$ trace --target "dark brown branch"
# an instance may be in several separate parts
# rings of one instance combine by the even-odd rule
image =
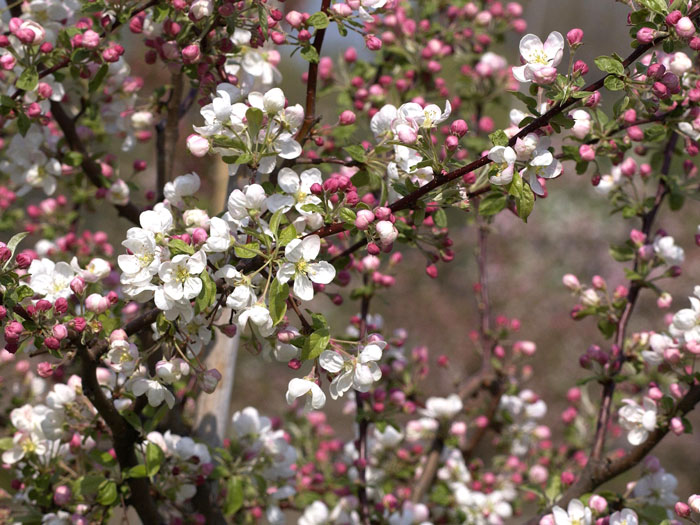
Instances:
[[[81,362],[82,370],[81,374],[83,389],[86,395],[105,422],[111,431],[115,452],[122,474],[139,464],[134,448],[139,439],[138,433],[118,411],[113,404],[105,395],[98,381],[96,373],[97,363],[91,356],[87,348],[83,344],[78,344],[78,354]],[[146,477],[130,477],[126,480],[130,490],[129,502],[133,505],[143,523],[158,524],[162,522],[151,494],[150,480]]]
[[[310,133],[314,123],[317,92],[318,70],[318,62],[310,62],[308,67],[306,97],[305,116],[302,125],[296,135],[296,140],[303,145],[304,142]],[[314,38],[313,45],[320,60],[321,51],[326,31],[326,28],[316,30]],[[328,12],[331,2],[330,0],[322,0],[320,11],[324,13]]]
[[[617,324],[614,342],[618,355],[613,357],[610,367],[610,374],[603,384],[603,391],[601,404],[597,421],[595,437],[590,459],[596,460],[602,457],[606,435],[610,417],[612,402],[616,384],[614,379],[624,361],[624,344],[626,336],[626,330],[643,285],[642,281],[631,281],[627,298],[627,302]],[[653,223],[664,198],[668,191],[664,178],[668,175],[674,150],[679,136],[675,133],[672,133],[665,147],[663,164],[653,206],[642,217],[642,232],[650,238]],[[640,260],[639,255],[635,255],[634,272],[638,271]]]
[[[366,483],[366,466],[368,459],[367,441],[369,421],[364,413],[364,403],[360,396],[360,392],[355,391],[356,409],[356,413],[358,428],[358,439],[356,444],[358,453],[358,493],[360,520],[364,525],[369,525],[370,521],[369,514],[369,504]],[[361,307],[359,333],[360,341],[363,341],[367,334],[367,318],[369,311],[370,295],[363,295],[361,302]],[[368,280],[366,275],[364,279],[365,286],[367,286]]]
[[[100,167],[90,156],[82,141],[78,135],[74,121],[65,111],[60,103],[51,100],[51,112],[53,117],[63,132],[68,147],[72,150],[78,152],[82,155],[81,167],[92,184],[98,188],[108,188]],[[114,205],[120,216],[124,217],[134,224],[139,225],[139,219],[140,211],[132,202],[125,205]]]

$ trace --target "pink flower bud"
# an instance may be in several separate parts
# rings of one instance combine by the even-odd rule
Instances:
[[[64,506],[68,504],[71,500],[71,491],[69,487],[65,485],[59,485],[54,489],[54,493],[53,498],[55,504],[59,506]]]
[[[426,273],[429,277],[434,279],[438,277],[438,272],[437,267],[433,264],[431,264],[426,266]]]
[[[587,64],[582,60],[576,60],[573,66],[573,70],[575,73],[579,73],[581,75],[585,75],[589,72],[589,68]]]
[[[412,127],[406,126],[401,126],[398,132],[398,137],[399,141],[405,144],[414,144],[417,140],[417,132]]]
[[[356,116],[355,113],[349,110],[346,110],[341,113],[339,120],[340,125],[349,125],[353,124],[356,120]]]
[[[382,41],[373,34],[369,34],[365,36],[365,41],[366,45],[369,50],[376,51],[382,48]]]
[[[684,432],[684,426],[682,420],[678,417],[673,417],[670,422],[670,428],[673,433],[678,436],[682,435]]]
[[[207,241],[208,236],[207,231],[202,228],[197,227],[193,230],[192,234],[192,238],[195,245],[199,245]]]
[[[665,292],[664,291],[657,299],[657,307],[661,309],[665,309],[670,307],[672,302],[672,297],[669,293]]]
[[[696,29],[692,20],[688,17],[681,17],[675,25],[676,31],[680,37],[685,38],[689,38],[694,36]]]
[[[218,384],[222,377],[219,371],[215,369],[208,369],[201,377],[201,382],[200,382],[202,390],[207,393],[212,393],[216,388]]]
[[[589,162],[595,160],[595,149],[590,145],[586,144],[582,144],[579,148],[579,153],[582,159]]]
[[[369,226],[375,219],[375,215],[372,211],[363,209],[357,212],[357,216],[355,222],[355,226],[360,230],[366,230]]]
[[[51,363],[47,362],[41,362],[37,364],[37,373],[40,377],[44,378],[48,378],[52,376],[54,371]],[[55,350],[58,348],[53,348],[51,349]],[[54,339],[52,338],[46,338],[49,339]]]
[[[571,274],[565,274],[562,279],[563,284],[568,288],[573,291],[580,289],[580,283],[578,279],[575,275]]]
[[[589,507],[597,513],[601,514],[605,513],[608,507],[607,500],[599,495],[595,494],[590,497],[589,502]]]
[[[570,30],[567,34],[567,40],[570,46],[574,47],[580,45],[582,41],[583,37],[583,32],[580,28],[575,28]]]
[[[200,48],[198,44],[191,44],[182,49],[181,55],[182,53],[183,62],[186,64],[193,64],[199,61],[201,57],[201,52]]]
[[[468,126],[466,122],[462,119],[458,119],[453,122],[450,126],[450,132],[458,137],[462,137],[466,134],[468,130]]]
[[[84,279],[78,276],[72,279],[70,283],[70,287],[73,292],[77,295],[81,295],[85,290],[86,285]]]
[[[204,157],[209,151],[209,141],[205,138],[197,134],[190,134],[187,139],[187,147],[192,154],[196,157]]]
[[[638,31],[636,35],[636,39],[642,44],[648,44],[652,42],[655,38],[656,34],[656,30],[647,27],[643,27]]]
[[[637,170],[637,164],[633,157],[627,157],[623,162],[621,166],[621,170],[622,174],[628,177],[633,177]]]
[[[696,494],[694,494],[689,497],[688,502],[689,507],[696,513],[700,513],[700,495]]]
[[[54,337],[59,341],[67,337],[68,333],[66,326],[62,324],[57,324],[53,326],[52,331]]]
[[[674,509],[676,515],[682,518],[686,518],[690,517],[691,513],[691,509],[688,505],[680,501],[675,504]]]
[[[285,19],[289,25],[295,28],[299,28],[304,22],[304,16],[298,11],[293,10],[286,14]]]
[[[528,477],[533,483],[540,484],[544,483],[548,479],[549,475],[548,470],[544,466],[540,465],[533,465],[528,472]]]
[[[109,300],[106,298],[101,296],[100,294],[95,293],[88,296],[85,301],[85,305],[88,310],[94,313],[100,314],[105,312],[109,307]]]

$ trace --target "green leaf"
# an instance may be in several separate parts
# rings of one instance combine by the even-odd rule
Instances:
[[[496,214],[503,210],[506,206],[507,198],[505,194],[498,192],[488,194],[480,203],[479,206],[479,214],[483,216],[491,216]]]
[[[81,165],[83,161],[83,156],[80,152],[70,151],[65,154],[63,158],[64,163],[68,165],[73,167],[77,167]]]
[[[149,442],[147,446],[146,453],[146,471],[148,476],[151,477],[158,473],[163,462],[165,458],[164,452],[162,450],[158,445]]]
[[[18,129],[22,137],[26,135],[28,131],[31,126],[31,121],[27,115],[23,111],[18,111],[17,116],[17,123]]]
[[[607,319],[602,319],[598,321],[597,326],[599,330],[606,338],[610,338],[615,333],[617,326],[616,324]]]
[[[16,88],[26,91],[31,91],[35,90],[39,82],[39,76],[36,67],[31,67],[24,70],[20,75],[16,82]]]
[[[366,153],[363,147],[359,145],[351,145],[345,147],[344,150],[348,153],[351,158],[357,162],[362,163],[366,163],[367,159]]]
[[[173,239],[168,243],[168,247],[172,256],[183,254],[192,255],[194,254],[194,248],[190,245],[179,239]]]
[[[619,75],[624,75],[624,67],[622,63],[614,57],[606,56],[600,56],[595,59],[595,63],[598,68],[602,71],[608,73]]]
[[[508,193],[518,199],[521,197],[523,189],[523,183],[522,178],[519,173],[513,173],[513,178],[511,182],[508,186]]]
[[[256,257],[259,253],[260,249],[259,243],[255,242],[256,243],[250,243],[243,245],[234,245],[234,251],[235,255],[240,259],[248,259]]]
[[[444,209],[440,208],[433,214],[433,220],[435,224],[438,228],[446,228],[448,223],[446,213]]]
[[[284,214],[281,209],[275,212],[272,216],[269,223],[269,228],[274,238],[277,234],[281,221],[282,217]]]
[[[624,244],[620,245],[612,245],[609,250],[609,252],[613,259],[619,262],[624,262],[633,260],[635,257],[635,251],[634,247],[628,244]]]
[[[261,128],[263,122],[264,116],[262,111],[258,108],[250,107],[246,112],[246,118],[250,131],[250,135],[253,137],[257,136],[258,133]]]
[[[339,210],[339,216],[342,221],[346,223],[354,226],[356,218],[356,214],[353,210],[344,207]]]
[[[302,49],[301,54],[302,57],[309,62],[314,63],[318,63],[319,59],[318,53],[314,47],[309,45]]]
[[[327,16],[324,12],[316,12],[307,19],[307,24],[316,28],[317,29],[325,29],[329,24],[329,20]]]
[[[217,289],[216,288],[216,284],[206,269],[199,275],[202,282],[202,288],[199,295],[197,297],[195,303],[197,308],[200,313],[204,311],[215,302]]]
[[[271,284],[269,292],[269,311],[274,324],[275,325],[279,324],[285,316],[287,308],[287,299],[289,296],[289,287],[287,283],[281,284],[276,277]]]
[[[279,246],[283,247],[293,240],[297,238],[297,231],[294,225],[290,224],[285,228],[282,231],[279,236],[278,240]]]
[[[529,185],[523,185],[522,197],[518,201],[518,213],[521,219],[526,222],[534,207],[535,198],[532,190]]]
[[[6,247],[9,249],[11,254],[9,259],[4,263],[3,268],[4,270],[8,266],[13,257],[17,247],[19,243],[30,233],[25,231],[26,232],[21,232],[16,234],[12,237],[10,239],[7,243]]]
[[[11,437],[3,437],[5,438],[0,438],[0,450],[8,450],[14,447],[14,439]]]
[[[140,464],[131,468],[125,472],[125,477],[130,478],[143,478],[148,477],[147,471],[146,469],[146,465]]]
[[[638,0],[638,2],[654,12],[664,15],[668,14],[668,9],[667,4],[665,0]]]
[[[330,340],[330,329],[326,326],[314,331],[306,340],[301,356],[302,360],[312,360],[317,358],[327,347]]]
[[[106,76],[108,72],[108,64],[103,64],[99,69],[95,75],[89,82],[88,88],[91,93],[95,92],[100,87]]]
[[[102,505],[106,506],[110,506],[117,501],[118,495],[117,490],[117,486],[115,482],[111,480],[105,480],[98,486],[97,497],[97,502]]]
[[[548,502],[554,502],[561,493],[562,486],[561,485],[561,476],[556,475],[551,476],[547,486],[545,490],[545,495]]]
[[[508,137],[503,130],[498,130],[490,134],[489,133],[489,138],[494,146],[506,146],[509,140]]]
[[[620,79],[614,76],[607,76],[604,81],[604,85],[608,90],[613,91],[619,91],[624,89],[624,82]]]
[[[223,507],[223,511],[226,516],[230,516],[234,514],[242,507],[244,500],[243,481],[238,477],[231,477],[227,484],[227,492]]]

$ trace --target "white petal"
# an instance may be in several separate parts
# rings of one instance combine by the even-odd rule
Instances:
[[[310,279],[304,274],[298,274],[295,278],[293,288],[294,294],[300,299],[304,301],[309,301],[313,299],[314,294],[313,285]]]

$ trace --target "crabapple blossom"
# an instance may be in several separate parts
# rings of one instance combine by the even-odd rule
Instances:
[[[281,265],[277,274],[278,280],[283,284],[292,279],[294,280],[293,287],[294,294],[303,301],[310,301],[314,297],[313,283],[328,284],[333,281],[336,273],[334,267],[326,261],[314,262],[320,251],[320,238],[316,235],[311,235],[302,239],[293,239],[285,248],[285,256],[286,262]]]

